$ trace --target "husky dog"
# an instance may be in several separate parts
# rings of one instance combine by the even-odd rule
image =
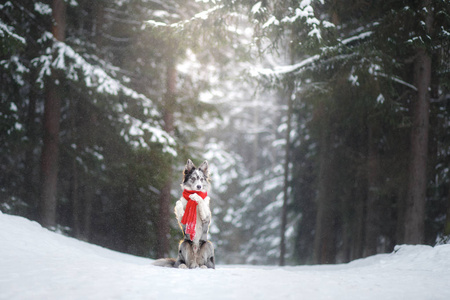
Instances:
[[[207,195],[210,186],[209,179],[208,162],[204,161],[197,169],[189,158],[184,169],[182,185],[183,195],[176,203],[174,211],[178,222],[184,234],[184,240],[179,243],[178,259],[160,259],[155,261],[153,265],[164,266],[172,266],[178,268],[215,268],[214,248],[211,242],[207,241],[208,232],[211,219],[210,203],[210,199]]]

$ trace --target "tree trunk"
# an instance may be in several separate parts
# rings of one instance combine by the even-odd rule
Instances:
[[[49,82],[47,85],[47,89],[48,89],[45,101],[44,118],[44,135],[41,162],[41,175],[42,177],[40,210],[40,221],[43,226],[49,228],[56,226],[56,207],[57,203],[56,199],[58,166],[59,162],[59,138],[60,104],[60,99],[53,82]]]
[[[79,140],[77,119],[78,111],[76,103],[72,98],[70,104],[70,109],[71,113],[70,115],[71,133],[72,143],[76,145],[72,159],[71,169],[70,188],[70,196],[72,204],[72,227],[75,238],[80,239],[81,235],[80,220],[81,212],[79,180],[79,175],[78,171],[77,162],[78,149],[81,149]]]
[[[82,209],[80,201],[79,192],[79,178],[76,158],[75,156],[72,161],[71,195],[72,201],[72,207],[73,227],[74,237],[78,239],[82,238],[81,231],[82,233],[81,226],[80,218],[82,215]]]
[[[162,187],[159,200],[158,229],[158,244],[157,253],[158,257],[163,257],[169,253],[169,238],[171,213],[170,213],[172,178],[172,160],[169,158],[168,168],[168,172],[166,175],[166,181]],[[164,129],[168,134],[173,134],[174,130],[174,110],[176,99],[176,83],[177,75],[175,63],[175,58],[169,55],[167,62],[167,68],[166,91],[164,109]]]
[[[59,41],[64,41],[65,39],[66,17],[66,5],[64,0],[53,0],[52,9],[52,15],[54,23],[53,22],[52,30],[53,36]]]
[[[416,54],[416,58],[414,62],[414,81],[417,91],[413,104],[412,110],[413,116],[411,134],[411,152],[409,172],[409,178],[405,217],[404,242],[410,244],[417,244],[424,243],[424,233],[427,175],[428,138],[429,124],[429,90],[431,79],[431,58],[425,48],[419,48]],[[432,19],[430,5],[430,1],[428,0],[423,2],[428,11],[425,21],[427,30],[430,31],[432,24]]]
[[[355,190],[355,199],[350,199],[351,202],[348,204],[352,205],[352,201],[353,202],[355,214],[353,222],[351,224],[353,223],[355,228],[351,228],[348,232],[352,233],[352,242],[350,254],[348,261],[360,258],[363,256],[364,241],[365,235],[365,228],[364,224],[365,220],[365,206],[367,191],[367,182],[366,175],[363,170],[357,172],[356,182],[357,180],[357,186]]]
[[[46,85],[46,97],[44,107],[44,133],[41,163],[41,178],[42,182],[41,187],[41,198],[39,210],[40,214],[40,220],[42,225],[49,228],[56,226],[56,210],[57,202],[56,198],[57,186],[57,179],[59,160],[59,139],[60,117],[61,97],[58,90],[58,76],[53,69],[51,78]],[[53,17],[54,21],[52,31],[55,38],[59,41],[64,41],[65,37],[65,17],[66,12],[64,0],[54,0],[52,8]]]
[[[334,263],[335,261],[336,250],[335,239],[336,239],[335,230],[336,223],[335,208],[336,204],[333,195],[333,175],[332,177],[333,152],[330,147],[331,143],[331,134],[326,120],[328,117],[323,113],[324,107],[320,107],[322,122],[320,146],[320,165],[319,182],[317,200],[317,211],[314,244],[314,250],[313,261],[317,264]]]
[[[250,158],[251,159],[251,163],[249,167],[251,174],[254,174],[259,168],[259,157],[257,154],[260,150],[260,134],[256,131],[254,135],[253,145],[253,149],[252,153],[253,153]],[[259,128],[260,126],[260,108],[258,104],[258,99],[255,95],[253,102],[253,127],[255,128]]]
[[[446,220],[444,224],[444,230],[443,232],[444,236],[450,236],[450,185],[448,188],[447,203]]]
[[[290,152],[290,148],[291,140],[290,142],[291,128],[291,122],[293,110],[294,84],[294,79],[290,78],[288,85],[287,98],[288,105],[287,118],[286,140],[285,150],[284,173],[283,200],[281,215],[280,250],[280,254],[279,265],[284,267],[285,263],[286,246],[285,235],[287,224],[287,205],[289,197],[288,193],[289,183],[289,172]]]
[[[86,186],[84,194],[84,205],[83,226],[83,231],[82,236],[81,238],[86,241],[90,241],[91,235],[91,225],[92,213],[92,209],[95,193],[95,189],[92,185],[92,182],[91,184]]]
[[[35,117],[36,119],[36,100],[37,96],[35,92],[31,89],[29,96],[29,102],[27,118],[26,125],[26,131],[27,137],[29,141],[25,154],[25,162],[26,168],[24,176],[24,180],[26,184],[25,189],[25,201],[29,204],[30,208],[29,213],[25,216],[30,219],[35,220],[37,219],[36,211],[38,207],[39,195],[36,195],[35,169],[35,156],[34,152],[36,145],[38,145],[37,139]]]
[[[368,150],[367,173],[368,188],[367,193],[365,231],[365,242],[363,256],[370,256],[377,253],[377,247],[378,237],[380,233],[380,199],[380,188],[381,184],[379,178],[379,156],[377,148],[377,144],[374,137],[375,131],[374,125],[369,125],[368,140]]]

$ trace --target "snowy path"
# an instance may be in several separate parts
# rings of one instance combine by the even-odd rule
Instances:
[[[287,267],[218,266],[216,270],[183,270],[155,267],[151,265],[152,260],[135,257],[115,252],[50,232],[42,228],[38,224],[25,219],[0,213],[0,299],[203,299],[257,299],[374,299],[379,300],[396,299],[450,299],[450,245],[439,246],[434,248],[426,246],[403,246],[394,254],[378,255],[343,265]]]

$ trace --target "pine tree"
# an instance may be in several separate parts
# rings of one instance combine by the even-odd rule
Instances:
[[[42,188],[42,192],[39,210],[40,210],[40,221],[43,226],[50,228],[55,228],[56,224],[57,190],[57,182],[59,163],[59,146],[61,98],[61,93],[57,84],[61,81],[61,78],[55,69],[51,69],[52,76],[46,85],[46,100],[44,104],[44,117],[43,121],[44,129],[44,134],[41,163]],[[52,29],[54,39],[58,42],[64,42],[65,38],[66,16],[66,6],[63,0],[54,0],[52,4],[52,15],[54,22]]]

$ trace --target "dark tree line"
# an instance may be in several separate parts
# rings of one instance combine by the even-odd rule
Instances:
[[[412,243],[436,244],[450,234],[449,118],[450,108],[450,4],[446,0],[336,1],[183,1],[10,1],[0,5],[0,113],[0,206],[3,212],[23,215],[55,230],[121,251],[152,257],[167,255],[181,237],[172,216],[173,191],[178,191],[179,170],[187,158],[211,159],[214,183],[212,239],[218,250],[219,261],[261,263],[327,263],[340,262],[392,250],[395,244]],[[198,100],[209,90],[210,102]],[[187,69],[179,66],[188,61],[192,63]],[[247,28],[251,28],[254,36],[248,37]]]
[[[448,140],[449,84],[448,69],[450,39],[448,34],[450,6],[444,1],[386,1],[381,4],[375,1],[315,2],[315,16],[328,16],[322,22],[321,36],[307,45],[311,34],[305,35],[305,28],[300,19],[290,25],[291,37],[297,44],[297,61],[318,55],[314,62],[293,72],[299,87],[296,94],[297,140],[292,143],[293,161],[292,195],[291,210],[301,214],[295,239],[296,258],[301,262],[330,263],[349,260],[391,250],[395,244],[434,244],[446,231],[449,184],[448,170],[443,172],[443,165],[449,166],[448,143],[440,142]],[[439,137],[433,134],[438,126],[443,126]]]
[[[184,1],[151,2],[129,1],[71,1],[55,0],[50,2],[22,1],[9,1],[1,6],[1,74],[1,173],[0,178],[2,211],[22,215],[38,221],[44,226],[67,234],[121,251],[147,256],[166,255],[179,238],[170,238],[176,229],[170,222],[172,197],[170,192],[173,177],[172,166],[184,161],[187,155],[195,157],[195,150],[182,141],[192,134],[189,130],[178,130],[193,123],[192,119],[174,119],[174,115],[184,111],[196,116],[211,110],[209,106],[199,106],[196,96],[203,85],[200,81],[192,85],[188,74],[178,75],[175,70],[176,63],[185,55],[182,48],[169,45],[170,39],[145,29],[145,21],[155,14],[163,18],[181,19],[199,8],[194,5],[183,7]],[[183,90],[182,98],[178,90]]]
[[[236,196],[222,195],[241,209],[225,205],[221,215],[225,221],[221,225],[228,239],[222,245],[238,256],[237,260],[254,263],[275,262],[278,255],[280,263],[325,263],[342,262],[379,253],[392,251],[396,244],[435,244],[448,240],[449,214],[449,149],[448,138],[449,100],[450,6],[448,1],[394,1],[372,1],[224,1],[226,8],[248,13],[254,32],[254,42],[260,52],[260,85],[272,91],[272,111],[268,113],[266,105],[269,101],[262,97],[255,114],[265,116],[256,119],[256,128],[250,112],[226,124],[228,129],[249,128],[249,132],[231,151],[242,157],[247,169],[234,178],[233,187],[239,186]],[[287,157],[279,147],[280,143],[288,145]],[[273,131],[271,122],[280,126]],[[227,144],[232,140],[224,136]],[[252,151],[258,145],[259,152]]]

